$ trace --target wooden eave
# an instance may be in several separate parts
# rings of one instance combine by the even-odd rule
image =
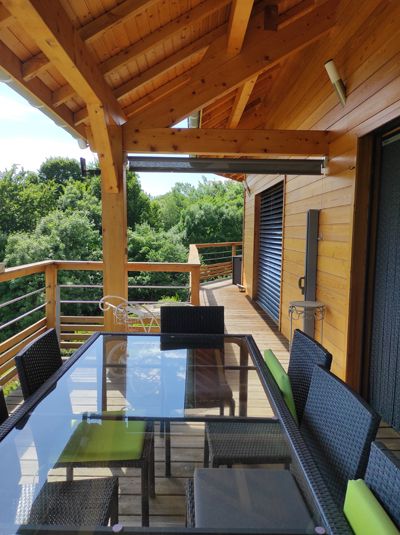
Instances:
[[[306,47],[328,33],[334,24],[336,2],[332,0],[275,0],[274,15],[267,21],[275,28],[264,30],[271,0],[184,0],[169,3],[158,0],[93,0],[89,3],[78,0],[0,0],[0,67],[9,74],[15,85],[38,101],[78,137],[87,139],[94,150],[102,154],[105,159],[118,160],[113,152],[117,134],[111,128],[126,123],[125,131],[152,128],[167,128],[196,110],[201,112],[201,129],[236,129],[242,127],[242,118],[265,104],[283,66],[292,55],[301,53]],[[116,178],[110,189],[118,187]]]

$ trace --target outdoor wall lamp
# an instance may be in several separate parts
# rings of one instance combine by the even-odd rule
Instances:
[[[330,80],[334,87],[342,106],[344,106],[346,102],[346,88],[343,81],[340,76],[335,65],[334,61],[331,59],[325,63],[325,68],[330,79]]]

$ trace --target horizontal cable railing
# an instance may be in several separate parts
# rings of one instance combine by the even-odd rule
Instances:
[[[40,262],[8,268],[0,274],[0,290],[5,299],[0,305],[0,387],[16,377],[14,357],[25,345],[33,340],[48,328],[54,327],[58,329],[61,346],[64,350],[72,350],[78,347],[95,331],[116,329],[121,330],[121,326],[113,326],[112,315],[99,309],[98,303],[102,296],[107,292],[107,288],[103,288],[103,262],[85,261],[48,260]],[[200,282],[232,276],[232,257],[241,253],[241,242],[225,242],[190,245],[187,263],[173,262],[127,262],[126,271],[129,279],[128,290],[128,299],[130,303],[162,303],[169,300],[189,303],[193,305],[200,305]],[[130,332],[143,330],[143,324],[137,324],[133,321],[127,328]],[[156,281],[146,280],[146,273],[153,273]],[[157,326],[151,325],[149,331],[155,330]],[[75,273],[80,273],[74,283]],[[88,283],[81,283],[82,277]]]
[[[232,277],[232,257],[242,254],[242,242],[221,242],[219,243],[213,243],[195,244],[198,250],[201,263],[200,274],[200,278],[201,282],[223,279]]]

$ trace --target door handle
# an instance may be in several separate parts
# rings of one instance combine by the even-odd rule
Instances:
[[[301,291],[302,295],[306,294],[305,293],[305,277],[303,276],[298,279],[298,286]]]

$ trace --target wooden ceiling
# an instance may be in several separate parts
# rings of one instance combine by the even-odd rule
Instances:
[[[200,129],[225,129],[240,128],[243,114],[263,104],[287,59],[330,31],[335,21],[336,0],[3,0],[0,4],[0,67],[9,75],[14,87],[32,97],[71,132],[87,140],[96,148],[103,122],[111,126],[126,125],[127,129],[169,128],[194,112],[200,112]]]

